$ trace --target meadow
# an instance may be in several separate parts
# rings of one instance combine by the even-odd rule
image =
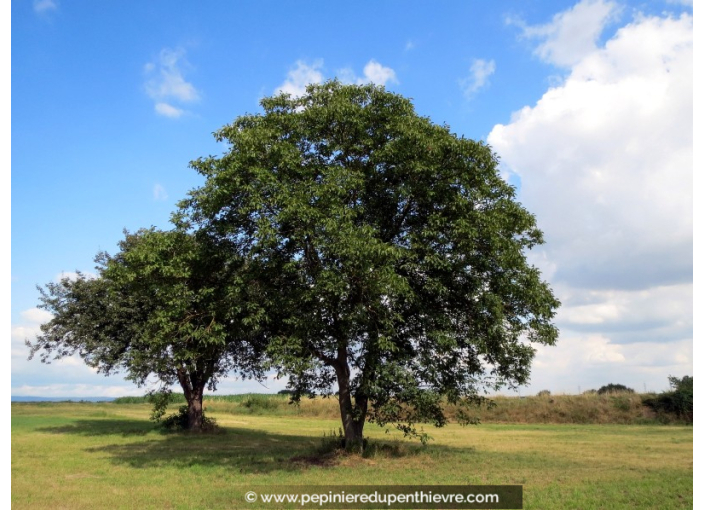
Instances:
[[[523,484],[525,508],[555,509],[644,508],[693,508],[693,427],[659,423],[627,395],[615,400],[593,396],[568,396],[497,399],[498,406],[483,413],[481,425],[464,427],[453,423],[443,428],[425,427],[433,439],[428,447],[368,423],[365,431],[371,442],[364,455],[347,454],[330,448],[329,435],[339,428],[335,400],[304,400],[299,409],[289,405],[285,396],[246,396],[206,399],[206,412],[220,424],[219,433],[195,435],[161,432],[149,419],[150,405],[142,402],[104,403],[12,403],[12,507],[17,509],[174,508],[256,508],[243,501],[243,494],[258,487],[276,485],[456,485]]]

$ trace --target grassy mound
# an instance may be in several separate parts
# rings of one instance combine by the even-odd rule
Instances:
[[[541,423],[564,424],[623,424],[686,423],[675,415],[670,416],[655,412],[642,402],[648,402],[654,395],[626,392],[617,393],[587,393],[580,395],[555,395],[543,394],[538,396],[520,397],[499,396],[493,398],[496,405],[491,408],[482,407],[474,411],[482,423],[519,423],[532,424]],[[339,405],[336,398],[305,398],[297,405],[290,403],[288,395],[272,394],[240,394],[242,395],[208,396],[204,398],[205,409],[209,412],[233,414],[310,417],[324,419],[339,419]],[[146,397],[125,397],[114,400],[118,404],[147,403]],[[174,404],[184,403],[182,395],[173,394]],[[448,405],[447,412],[453,422],[456,409]]]

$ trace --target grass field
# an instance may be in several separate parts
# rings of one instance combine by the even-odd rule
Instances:
[[[339,420],[286,414],[261,414],[209,404],[209,412],[223,428],[220,434],[199,435],[163,434],[148,419],[150,408],[148,404],[80,403],[12,403],[12,505],[13,509],[190,508],[254,508],[243,501],[242,494],[261,485],[414,485],[519,484],[524,486],[524,509],[693,508],[693,427],[656,425],[512,424],[493,423],[469,427],[453,425],[440,429],[426,429],[434,439],[427,448],[370,424],[365,430],[375,446],[364,456],[329,453],[322,449],[323,435],[339,428]]]

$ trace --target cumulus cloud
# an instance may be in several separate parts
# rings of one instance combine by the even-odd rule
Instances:
[[[58,5],[55,1],[51,0],[33,0],[33,10],[38,14],[43,14],[48,12],[58,10]]]
[[[323,59],[318,59],[309,64],[301,60],[297,61],[294,67],[290,69],[283,84],[276,88],[275,93],[287,93],[294,97],[299,97],[305,94],[306,85],[322,83],[325,79],[323,72]],[[369,83],[384,85],[398,83],[395,71],[391,68],[384,66],[372,58],[364,67],[360,78],[351,68],[343,68],[337,72],[337,77],[344,83],[364,84]]]
[[[583,0],[572,8],[560,13],[556,14],[550,22],[542,25],[528,25],[520,19],[510,19],[506,22],[519,26],[522,30],[522,35],[526,38],[540,41],[534,51],[536,55],[544,61],[560,66],[568,67],[578,62],[596,49],[598,40],[605,26],[610,22],[616,19],[620,9],[616,3],[602,0]]]
[[[558,313],[558,319],[562,328],[581,333],[598,333],[607,335],[613,344],[628,344],[648,341],[661,343],[674,342],[692,336],[693,322],[693,286],[691,282],[677,285],[657,286],[639,290],[590,290],[561,285],[556,288],[563,302],[563,306]]]
[[[39,308],[33,308],[21,312],[21,316],[23,320],[30,323],[41,324],[47,322],[51,320],[53,316],[50,312]]]
[[[679,18],[643,18],[622,28],[604,47],[584,57],[573,69],[562,86],[549,89],[534,107],[525,107],[514,115],[511,123],[494,127],[487,139],[501,157],[505,168],[521,177],[521,199],[536,215],[548,239],[553,278],[581,287],[634,289],[691,281],[692,268],[692,18],[685,15]]]
[[[363,78],[357,79],[358,83],[372,83],[385,86],[388,83],[398,83],[395,71],[389,67],[384,66],[372,58],[365,66],[363,70]]]
[[[466,97],[470,98],[478,91],[488,85],[488,79],[495,71],[496,66],[494,60],[474,59],[472,64],[470,67],[470,75],[460,81],[460,85]]]
[[[179,118],[186,111],[172,103],[192,103],[200,99],[200,94],[194,85],[185,79],[185,71],[189,66],[185,58],[185,51],[181,48],[173,50],[165,47],[160,53],[156,61],[146,64],[144,68],[147,76],[145,87],[147,95],[155,101],[155,113],[171,118]]]
[[[289,94],[294,97],[299,97],[305,94],[306,85],[321,83],[324,79],[321,69],[323,65],[323,59],[318,59],[309,64],[302,60],[298,60],[293,68],[290,69],[283,84],[278,87],[275,91],[276,94],[284,93]]]
[[[540,374],[539,365],[564,364],[565,377],[584,382],[601,376],[601,383],[642,384],[648,374],[666,385],[666,376],[691,373],[693,243],[692,146],[693,48],[692,17],[686,14],[677,17],[639,15],[600,47],[593,46],[594,37],[563,57],[542,49],[554,63],[571,64],[563,83],[546,91],[537,103],[515,112],[509,124],[495,126],[486,140],[501,157],[503,170],[520,178],[520,201],[535,215],[548,243],[531,254],[531,261],[540,267],[563,303],[556,320],[563,334],[557,348],[540,349],[534,374]],[[574,16],[580,6],[601,9],[599,16],[589,15],[587,20],[606,19],[614,9],[603,2],[583,2],[552,21]],[[614,371],[614,362],[631,368]],[[599,360],[601,368],[591,366]],[[611,380],[616,372],[620,380]]]
[[[358,84],[358,85],[372,83],[385,86],[387,83],[398,84],[398,80],[395,72],[392,68],[384,66],[372,58],[363,69],[363,74],[360,78],[351,68],[343,68],[337,72],[337,76],[343,83]]]

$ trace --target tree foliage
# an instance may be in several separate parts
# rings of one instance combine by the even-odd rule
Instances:
[[[693,423],[693,376],[685,376],[681,378],[672,376],[668,377],[671,388],[671,391],[666,391],[654,397],[644,399],[642,403],[659,413],[667,413],[672,414],[689,423]]]
[[[601,387],[597,392],[600,395],[612,393],[634,393],[633,389],[621,384],[608,383],[610,384]]]
[[[284,94],[262,100],[263,113],[242,116],[216,133],[217,140],[230,144],[226,155],[195,160],[191,165],[207,179],[182,202],[177,222],[183,227],[205,232],[247,262],[247,277],[258,283],[270,330],[269,354],[288,378],[295,397],[311,392],[338,395],[346,443],[361,444],[364,422],[368,419],[380,424],[395,423],[408,434],[416,433],[414,423],[429,421],[439,426],[446,422],[442,402],[477,403],[482,389],[527,383],[536,344],[554,345],[558,333],[552,321],[558,303],[537,269],[526,262],[526,251],[544,241],[533,217],[515,199],[515,190],[499,176],[497,158],[487,145],[461,137],[417,114],[409,100],[375,85],[346,86],[334,81],[310,87],[299,99]]]
[[[206,387],[214,389],[219,379],[236,370],[244,377],[260,376],[261,372],[262,337],[257,326],[257,311],[251,294],[257,290],[240,280],[238,275],[243,263],[233,258],[228,250],[219,249],[205,237],[176,230],[167,232],[150,229],[126,235],[116,256],[101,252],[96,259],[98,274],[94,279],[79,273],[76,279],[65,278],[41,288],[41,307],[52,313],[53,319],[41,327],[42,332],[31,346],[31,356],[40,351],[42,361],[49,361],[78,353],[88,365],[107,375],[122,371],[140,387],[154,377],[166,393],[171,385],[178,383],[182,387],[187,403],[188,429],[199,430],[203,425],[202,396]]]

